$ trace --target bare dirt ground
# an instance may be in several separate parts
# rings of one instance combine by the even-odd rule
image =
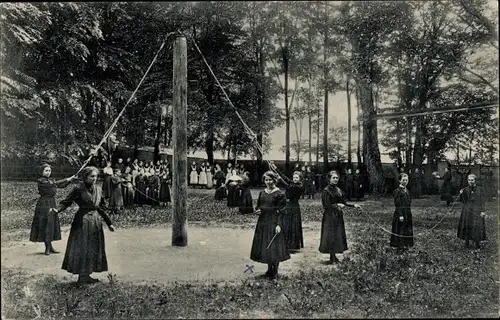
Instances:
[[[238,280],[259,275],[268,270],[266,265],[251,261],[249,257],[253,236],[253,229],[218,227],[197,227],[188,225],[188,247],[171,247],[171,227],[137,228],[118,229],[113,233],[105,229],[106,247],[109,271],[93,275],[105,282],[109,272],[116,276],[116,280],[137,282],[146,281],[166,283],[176,281],[192,281],[213,282]],[[69,233],[69,228],[63,228],[61,241],[54,242],[54,246],[61,253],[48,256],[43,255],[43,244],[33,243],[25,241],[1,249],[1,267],[26,269],[35,274],[51,274],[66,279],[72,279],[72,275],[61,269],[64,252]],[[316,268],[327,268],[320,262],[329,258],[318,252],[320,233],[320,223],[304,224],[304,236],[305,248],[292,255],[291,259],[280,264],[280,273],[286,275],[301,269]]]

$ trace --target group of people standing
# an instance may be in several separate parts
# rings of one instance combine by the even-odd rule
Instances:
[[[256,210],[260,213],[255,230],[251,252],[251,260],[268,264],[268,269],[264,276],[273,279],[277,279],[279,263],[290,259],[290,253],[303,247],[303,240],[299,199],[303,190],[300,172],[295,172],[291,183],[285,182],[274,166],[273,171],[266,172],[263,177],[266,188],[260,192],[257,202]],[[329,184],[322,192],[322,203],[324,211],[322,221],[319,251],[330,256],[326,264],[332,264],[340,262],[336,255],[345,252],[348,248],[343,213],[343,208],[347,206],[361,209],[360,205],[347,202],[347,194],[339,186],[340,177],[337,171],[331,171],[328,176]],[[457,237],[465,241],[467,248],[472,241],[479,250],[481,241],[486,240],[485,219],[485,204],[486,200],[483,189],[476,184],[476,175],[468,174],[468,186],[460,190],[460,200],[463,204],[462,210],[458,226]],[[414,246],[413,221],[411,210],[412,196],[407,187],[409,180],[408,174],[403,173],[398,176],[399,186],[394,190],[393,195],[395,208],[392,221],[392,229],[389,241],[390,246],[396,248],[398,254]],[[284,195],[276,186],[280,181],[286,183],[286,191]]]
[[[114,211],[106,203],[103,190],[96,184],[99,172],[96,167],[86,167],[81,172],[81,179],[57,206],[55,202],[56,189],[65,187],[75,180],[76,176],[57,181],[51,178],[51,166],[44,163],[40,169],[40,177],[37,182],[40,197],[36,204],[29,241],[45,243],[45,255],[58,253],[52,245],[52,241],[61,240],[61,232],[58,214],[76,202],[79,208],[73,220],[62,265],[63,269],[79,276],[78,283],[85,284],[95,283],[99,280],[90,277],[91,273],[108,271],[103,232],[102,219],[111,231],[115,230],[107,211]],[[259,194],[256,207],[254,211],[251,197],[244,200],[246,208],[259,214],[252,243],[250,258],[254,261],[267,264],[268,269],[264,276],[276,280],[278,276],[279,263],[290,259],[290,255],[304,247],[300,206],[299,201],[305,189],[301,172],[295,171],[291,180],[281,175],[273,164],[271,170],[263,174],[263,181],[266,187]],[[332,170],[328,175],[329,183],[322,191],[322,199],[323,213],[319,251],[330,255],[329,264],[340,262],[335,254],[341,254],[348,249],[343,212],[344,206],[361,209],[359,204],[347,203],[347,193],[339,187],[340,174]],[[468,174],[468,186],[460,190],[460,199],[463,205],[457,233],[458,238],[465,240],[467,246],[472,242],[479,248],[480,242],[486,239],[485,222],[485,198],[483,188],[476,184],[476,175]],[[412,197],[406,187],[408,183],[408,174],[400,174],[399,179],[399,187],[393,192],[395,208],[392,224],[390,245],[401,250],[407,249],[413,245],[413,224],[411,210]],[[222,178],[216,179],[221,187],[236,180],[236,171],[231,170],[231,176],[222,182]],[[133,170],[140,172],[135,176],[136,184],[146,173],[145,166],[140,168],[133,165]],[[284,194],[277,186],[280,182],[286,189]],[[112,176],[120,174],[120,168],[115,168]],[[221,168],[216,166],[216,176],[220,177]],[[153,168],[154,172],[162,173],[161,168]],[[244,170],[242,181],[248,176]],[[250,191],[248,187],[244,192],[248,195]],[[150,177],[155,175],[150,169]],[[167,172],[168,166],[163,172]]]
[[[159,206],[165,206],[171,202],[170,187],[172,178],[168,161],[161,160],[154,165],[152,161],[144,163],[136,159],[132,162],[124,164],[120,158],[113,168],[111,162],[107,162],[106,165],[102,170],[103,182],[102,187],[103,195],[103,199],[107,201],[109,207],[113,213],[118,214],[122,213],[124,208],[131,207],[135,205],[140,206],[146,205]]]
[[[276,281],[280,262],[290,259],[290,255],[304,247],[301,212],[299,202],[305,190],[302,180],[302,173],[298,171],[294,172],[291,180],[284,176],[277,170],[276,166],[272,166],[272,170],[265,173],[262,178],[267,188],[260,192],[257,200],[256,211],[259,215],[253,239],[250,257],[254,261],[267,264],[269,269],[263,276]],[[322,191],[322,202],[324,210],[322,222],[319,251],[331,255],[327,263],[332,264],[339,261],[336,255],[347,250],[347,243],[342,208],[346,206],[360,208],[359,204],[347,204],[346,199],[346,194],[338,187],[339,175],[335,170],[329,173],[329,185]],[[278,188],[277,184],[282,184],[285,188],[285,194]]]

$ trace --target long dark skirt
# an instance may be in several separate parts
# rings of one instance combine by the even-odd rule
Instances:
[[[170,188],[168,184],[166,183],[162,183],[160,187],[160,201],[164,203],[168,203],[171,202]]]
[[[250,188],[248,187],[242,187],[239,191],[241,192],[239,204],[239,212],[243,214],[246,214],[251,213],[254,211],[253,206],[253,201]]]
[[[411,213],[406,215],[406,220],[402,222],[399,220],[400,216],[400,212],[396,210],[393,217],[392,226],[392,234],[390,238],[390,246],[399,248],[408,247],[413,247],[414,243],[412,222],[412,218]],[[401,237],[395,235],[397,235],[403,236]]]
[[[290,259],[289,251],[286,242],[284,232],[277,234],[268,250],[267,247],[276,233],[276,226],[278,221],[278,217],[276,213],[261,209],[262,210],[256,225],[250,256],[251,260],[262,263],[273,264]]]
[[[315,187],[312,182],[312,181],[305,183],[305,193],[310,199],[311,195],[314,199],[315,191]]]
[[[470,240],[476,242],[486,240],[485,219],[482,217],[480,217],[480,213],[476,213],[471,211],[465,206],[462,210],[459,222],[457,234],[457,238],[464,240]]]
[[[111,195],[111,176],[107,174],[105,174],[103,178],[102,189],[102,196],[106,199],[110,197]]]
[[[128,184],[122,185],[122,189],[123,199],[124,206],[132,206],[134,203],[134,191],[133,187],[131,183],[126,183]]]
[[[323,215],[321,231],[321,235],[319,251],[322,253],[342,253],[348,249],[345,228],[342,210],[335,205],[332,211],[325,211]]]
[[[123,208],[124,202],[121,185],[112,185],[109,203],[109,207],[113,209],[118,209]]]
[[[57,214],[53,212],[49,212],[50,208],[55,208],[56,206],[54,197],[41,197],[37,202],[31,228],[30,237],[30,241],[35,242],[48,242],[57,240],[61,240],[61,234],[59,218]]]
[[[138,181],[136,185],[135,200],[136,204],[140,205],[144,205],[147,204],[147,193],[146,195],[147,188],[146,183],[143,181]]]
[[[77,274],[88,275],[94,272],[102,272],[108,270],[107,260],[105,250],[105,242],[101,219],[99,214],[95,211],[83,215],[83,217],[78,217],[78,212],[72,225],[62,266],[63,269],[73,274]]]
[[[228,187],[227,206],[231,208],[236,207],[238,207],[238,186],[236,185],[229,185]]]
[[[291,250],[298,250],[304,248],[303,233],[302,227],[301,212],[300,207],[298,201],[291,201],[287,203],[286,214],[283,222],[288,248]]]
[[[441,200],[447,202],[447,204],[451,203],[453,200],[453,198],[451,188],[451,183],[445,182],[444,182],[441,189]]]
[[[224,186],[220,185],[218,185],[216,190],[215,193],[215,197],[214,195],[215,200],[221,201],[225,199],[227,196],[226,192],[227,192],[226,188]]]
[[[153,206],[158,206],[159,204],[160,191],[158,187],[154,186],[149,186],[147,190],[147,197],[148,195],[147,203]]]

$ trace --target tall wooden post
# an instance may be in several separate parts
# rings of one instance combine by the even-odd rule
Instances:
[[[173,129],[173,207],[172,246],[187,246],[187,207],[186,203],[187,199],[187,49],[186,38],[182,36],[178,36],[174,42],[173,53]]]

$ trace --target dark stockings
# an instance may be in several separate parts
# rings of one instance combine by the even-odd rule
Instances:
[[[50,255],[50,253],[60,253],[54,249],[50,241],[46,241],[48,242],[45,242],[45,255]]]
[[[277,279],[278,273],[278,271],[279,263],[276,263],[272,264],[268,264],[268,271],[264,274],[272,279]]]
[[[100,281],[97,279],[91,278],[90,275],[86,275],[80,274],[77,282],[80,284],[90,284],[95,283]]]
[[[335,263],[339,262],[339,261],[335,254],[334,253],[330,253],[330,258],[329,262],[331,263]]]

